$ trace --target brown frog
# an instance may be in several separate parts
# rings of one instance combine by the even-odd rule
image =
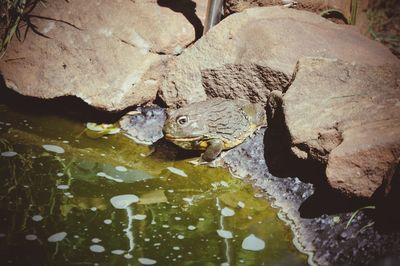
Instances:
[[[189,150],[204,150],[202,157],[205,161],[212,161],[224,150],[232,148],[240,144],[257,129],[267,125],[267,120],[265,111],[262,105],[248,102],[244,100],[230,100],[219,98],[212,98],[205,101],[191,104],[179,109],[167,111],[167,118],[163,128],[164,135],[166,139],[183,148]]]

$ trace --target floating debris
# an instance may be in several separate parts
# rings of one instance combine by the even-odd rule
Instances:
[[[118,183],[125,182],[121,179],[112,177],[112,176],[105,174],[107,173],[101,172],[99,172],[95,175],[102,177],[106,177],[105,178],[116,182],[120,182]]]
[[[106,219],[103,221],[105,225],[106,223],[107,225],[112,223],[112,220],[110,219]]]
[[[7,152],[3,152],[2,151],[1,156],[6,157],[15,157],[13,156],[17,155],[17,153],[13,151],[5,151]]]
[[[232,232],[231,232],[227,230],[219,229],[221,230],[217,230],[218,235],[223,238],[228,239],[234,238],[233,237],[233,236]]]
[[[242,248],[246,250],[255,251],[259,251],[264,249],[265,247],[265,242],[261,239],[256,237],[254,234],[251,234],[243,240],[242,244]]]
[[[128,169],[126,167],[122,166],[117,166],[114,168],[118,171],[122,172],[126,172]]]
[[[110,199],[110,201],[114,208],[121,209],[126,209],[130,204],[135,203],[139,201],[139,197],[133,194],[124,194],[126,195],[121,195],[115,196]]]
[[[226,217],[235,215],[235,211],[227,207],[224,207],[221,211],[221,215]]]
[[[94,243],[100,243],[102,240],[98,238],[93,238],[91,241]]]
[[[188,176],[183,170],[173,167],[167,167],[168,170],[174,174],[184,177],[188,177]]]
[[[37,236],[33,234],[29,234],[25,236],[25,239],[31,241],[33,241],[37,239]]]
[[[58,185],[57,188],[61,190],[65,190],[69,189],[69,185],[61,184],[62,185]]]
[[[147,258],[140,258],[138,259],[139,263],[141,263],[143,265],[153,265],[157,263],[157,262],[158,261]]]
[[[95,244],[96,245],[92,245],[88,248],[93,252],[98,253],[101,253],[105,251],[105,248],[103,246]]]
[[[59,154],[61,154],[65,152],[63,148],[59,146],[47,144],[41,146],[47,151],[52,152]]]
[[[240,201],[237,203],[238,207],[243,208],[245,207],[245,203],[244,203],[241,201]]]
[[[125,251],[123,250],[118,249],[116,250],[112,250],[111,253],[117,255],[121,255],[125,253]]]
[[[63,240],[67,235],[67,233],[65,232],[60,232],[56,233],[52,235],[48,238],[48,242],[58,242]]]
[[[42,221],[43,220],[43,216],[39,215],[34,215],[33,217],[32,215],[32,220],[36,222]]]
[[[104,136],[105,135],[109,135],[116,134],[120,132],[120,128],[116,127],[112,124],[98,124],[90,122],[89,121],[86,125],[87,130],[86,131],[86,135],[91,138],[99,138]]]
[[[190,225],[187,227],[189,231],[190,229],[192,231],[196,229],[196,227],[192,225]]]
[[[138,215],[134,215],[133,218],[135,220],[145,220],[147,216],[143,214],[136,214]]]

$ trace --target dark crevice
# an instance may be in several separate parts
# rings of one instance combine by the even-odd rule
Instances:
[[[202,22],[198,16],[196,14],[196,4],[194,1],[190,0],[157,0],[157,4],[160,6],[169,8],[175,12],[182,13],[187,20],[193,25],[195,32],[195,41],[202,37],[203,31],[203,27],[204,29]]]
[[[58,115],[66,117],[76,121],[85,122],[110,123],[118,121],[120,117],[134,108],[133,106],[117,112],[111,112],[99,109],[89,105],[81,99],[75,96],[63,96],[50,99],[45,99],[22,95],[6,87],[3,77],[0,77],[0,104],[5,104],[10,108],[17,112],[27,112],[37,114],[47,114]]]

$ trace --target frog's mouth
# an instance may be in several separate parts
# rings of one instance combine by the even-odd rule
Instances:
[[[200,140],[202,138],[201,136],[193,137],[176,137],[172,135],[168,134],[165,134],[165,138],[168,140],[177,141],[187,142]]]

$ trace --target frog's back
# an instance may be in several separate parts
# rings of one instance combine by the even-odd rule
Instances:
[[[266,116],[264,108],[260,104],[255,104],[242,100],[229,100],[218,98],[214,98],[209,100],[206,106],[202,105],[205,109],[204,116],[207,121],[210,138],[218,138],[223,140],[225,148],[231,148],[243,142],[245,138],[252,134],[259,127],[266,125]]]

